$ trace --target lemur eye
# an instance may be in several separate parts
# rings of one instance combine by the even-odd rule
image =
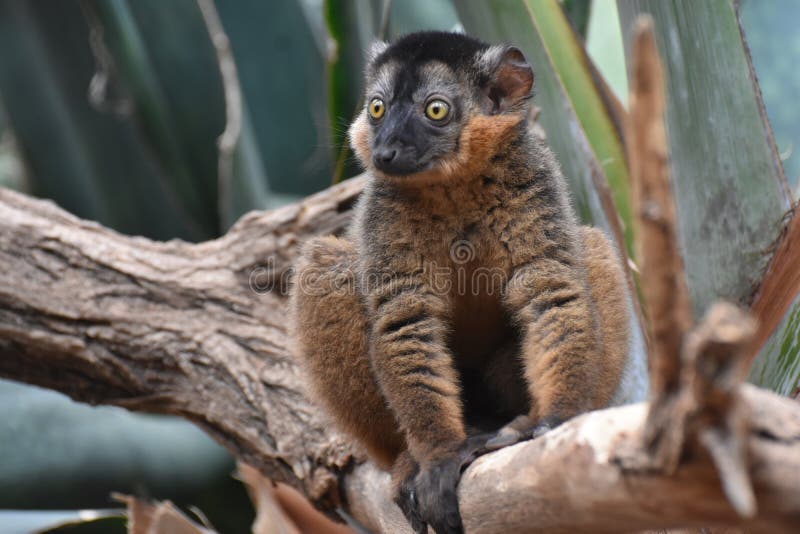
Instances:
[[[370,115],[373,119],[380,119],[384,115],[385,111],[385,105],[382,99],[376,97],[371,100],[368,106],[368,111]]]
[[[435,121],[440,121],[444,119],[449,115],[450,107],[448,103],[440,99],[436,99],[428,103],[425,110],[425,113],[428,118]]]

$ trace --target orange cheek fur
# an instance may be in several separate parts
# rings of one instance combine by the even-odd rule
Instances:
[[[496,154],[508,137],[512,129],[524,119],[524,114],[516,114],[488,116],[476,112],[468,118],[460,134],[458,152],[442,159],[434,169],[420,173],[413,177],[401,177],[406,184],[412,179],[425,182],[447,180],[453,178],[473,178],[484,170],[492,156]],[[365,115],[362,113],[353,123],[349,130],[350,144],[363,166],[371,169],[370,133]]]
[[[459,141],[459,152],[441,161],[438,168],[431,172],[437,172],[444,178],[471,178],[476,176],[485,169],[491,157],[498,153],[514,127],[524,118],[522,114],[517,114],[490,116],[477,113],[469,117],[461,133]]]

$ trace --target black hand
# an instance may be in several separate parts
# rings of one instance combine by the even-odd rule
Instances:
[[[419,514],[414,483],[417,472],[416,470],[400,484],[395,495],[394,501],[400,508],[407,520],[416,534],[427,534],[427,525],[422,519]]]
[[[460,454],[455,453],[433,463],[420,471],[415,479],[413,492],[415,499],[416,509],[421,520],[429,524],[437,534],[463,534],[463,528],[458,507],[457,490],[463,460]]]

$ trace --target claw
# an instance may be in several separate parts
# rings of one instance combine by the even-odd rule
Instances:
[[[503,427],[491,438],[485,443],[485,447],[488,453],[489,452],[512,445],[524,439],[523,437],[523,433],[516,429],[509,427]]]
[[[531,438],[535,439],[543,435],[553,429],[561,425],[564,421],[558,418],[550,416],[551,417],[546,417],[540,420],[531,428],[530,433]]]
[[[552,426],[546,423],[540,423],[533,427],[530,432],[531,439],[535,439],[543,435],[554,428]]]

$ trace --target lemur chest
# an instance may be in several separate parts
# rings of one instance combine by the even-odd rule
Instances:
[[[509,275],[510,257],[506,247],[486,220],[434,222],[427,230],[418,234],[416,246],[436,291],[446,299],[449,308],[450,348],[462,366],[480,366],[509,335],[510,323],[503,307],[502,295]]]

